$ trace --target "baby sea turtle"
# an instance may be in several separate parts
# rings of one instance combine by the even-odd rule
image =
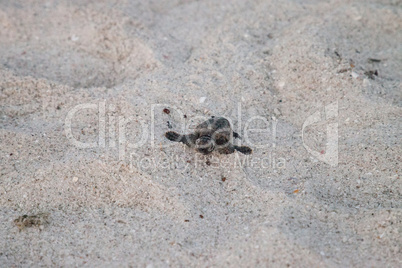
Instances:
[[[239,134],[233,131],[228,120],[222,117],[213,117],[208,120],[200,124],[196,127],[195,132],[185,135],[181,135],[173,131],[166,132],[165,137],[172,141],[181,142],[203,154],[210,154],[215,150],[222,154],[231,154],[236,150],[244,154],[252,154],[252,149],[246,146],[236,146],[231,143],[232,137],[236,138],[240,138]]]

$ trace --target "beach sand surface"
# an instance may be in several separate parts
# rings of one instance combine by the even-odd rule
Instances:
[[[0,267],[59,266],[212,267],[401,267],[402,258],[401,105],[402,43],[402,9],[400,1],[390,0],[273,1],[191,1],[27,1],[0,1]],[[203,156],[182,144],[173,143],[163,138],[167,130],[183,132],[211,116],[227,117],[243,138],[234,142],[252,147],[254,153],[248,157],[241,154]],[[20,230],[13,221],[23,215],[40,215],[47,212],[48,220],[39,225]]]

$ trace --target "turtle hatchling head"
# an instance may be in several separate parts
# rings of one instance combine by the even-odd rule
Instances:
[[[196,140],[195,147],[197,151],[203,154],[208,154],[212,152],[213,151],[215,147],[215,143],[214,140],[209,136],[205,135],[203,136],[202,136]]]

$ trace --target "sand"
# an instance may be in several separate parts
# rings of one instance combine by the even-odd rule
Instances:
[[[58,266],[209,267],[319,267],[400,267],[402,260],[401,136],[402,15],[401,2],[396,0],[270,1],[0,1],[0,267]],[[168,130],[189,131],[199,122],[213,115],[227,117],[243,138],[235,143],[253,147],[253,154],[248,157],[240,154],[203,156],[183,145],[167,141],[163,135]],[[47,220],[20,230],[13,220],[24,215],[49,215]]]

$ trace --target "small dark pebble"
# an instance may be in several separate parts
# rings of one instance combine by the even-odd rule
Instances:
[[[170,114],[170,110],[166,108],[164,108],[163,111],[165,114]]]
[[[184,219],[184,222],[188,222],[190,221],[186,219],[185,221]]]
[[[226,181],[226,177],[222,177],[221,181],[222,179],[222,182],[224,182]]]
[[[206,162],[206,165],[210,166],[211,164],[211,163],[208,159]]]
[[[199,215],[199,216],[202,220],[204,217],[203,215]]]
[[[170,122],[168,121],[167,120],[167,125],[169,129],[172,129],[172,126]]]
[[[381,62],[381,60],[379,59],[372,58],[368,58],[368,61],[371,62]]]
[[[187,115],[183,114],[185,115],[182,117],[187,118]]]
[[[363,73],[369,78],[373,80],[375,79],[375,76],[378,76],[378,71],[376,70],[372,71],[371,69],[370,71],[367,71]]]
[[[346,68],[339,70],[338,73],[344,73],[348,71],[348,69]]]

